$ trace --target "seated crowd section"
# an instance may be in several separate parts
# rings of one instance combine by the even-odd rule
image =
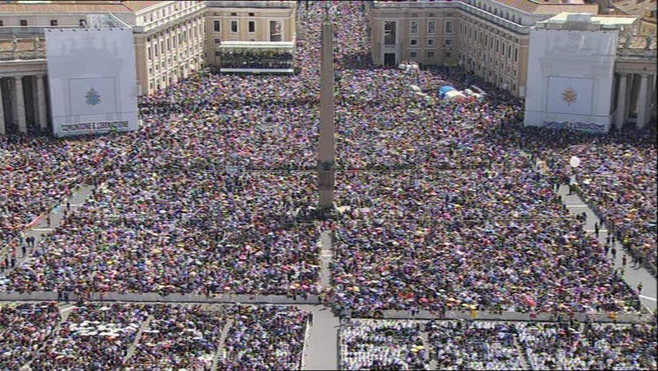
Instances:
[[[372,65],[366,18],[360,2],[336,2],[330,11],[335,20],[336,104],[336,217],[326,222],[313,217],[318,201],[317,177],[321,4],[298,8],[298,23],[308,34],[291,56],[271,55],[272,64],[291,57],[301,69],[297,75],[216,75],[205,71],[139,100],[143,126],[139,131],[88,138],[0,137],[0,290],[24,293],[55,290],[75,293],[244,294],[300,296],[319,295],[338,312],[349,311],[353,317],[371,317],[381,310],[426,310],[439,316],[450,310],[581,313],[639,311],[639,290],[629,286],[611,263],[606,249],[563,204],[557,190],[575,176],[575,191],[590,205],[636,263],[656,275],[656,128],[599,135],[521,127],[522,102],[457,68],[425,68],[415,73]],[[53,303],[0,305],[0,369],[16,369],[28,363],[33,370],[76,368],[83,364],[99,368],[155,369],[160,368],[299,369],[309,313],[295,307],[217,306],[223,310],[202,307],[85,302],[64,313]],[[505,369],[656,368],[656,324],[554,323],[352,320],[342,323],[339,349],[342,369],[420,369]],[[80,186],[93,186],[93,194],[29,252],[27,259],[12,269],[4,264],[24,244],[24,233]],[[481,101],[470,99],[448,102],[422,99],[409,88],[412,83],[432,95],[444,84],[465,90],[472,82],[491,93]],[[320,285],[320,235],[329,228],[334,251],[329,288]],[[579,156],[582,166],[566,171],[571,156]],[[549,164],[546,174],[536,169],[539,159]]]
[[[224,370],[245,369],[300,369],[308,314],[295,306],[239,306],[235,305],[217,306],[110,303],[79,303],[61,311],[57,304],[44,302],[33,304],[0,304],[0,334],[3,340],[0,344],[0,368],[17,370],[26,365],[33,370],[76,369],[119,369],[134,370],[175,369],[208,370],[214,365]]]
[[[600,323],[569,321],[561,322],[530,322],[463,320],[442,320],[438,321],[353,319],[342,322],[340,333],[340,349],[341,369],[357,370],[368,369],[390,369],[409,370],[413,369],[470,370],[567,370],[600,369],[624,370],[633,369],[653,369],[657,367],[657,331],[656,322],[640,324],[616,323]]]

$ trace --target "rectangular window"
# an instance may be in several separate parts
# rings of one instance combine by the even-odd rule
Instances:
[[[514,53],[514,61],[517,62],[518,62],[518,49],[515,48]]]
[[[394,21],[385,21],[384,24],[384,44],[387,45],[395,45],[396,43],[396,22]]]
[[[427,46],[433,47],[434,45],[435,47],[435,39],[427,39]]]
[[[412,35],[418,34],[418,21],[411,21],[410,24],[410,34],[414,34]]]
[[[154,53],[156,57],[159,55],[159,52],[157,43],[155,43],[154,46]]]
[[[214,20],[213,24],[214,28],[214,32],[221,32],[221,21],[219,20]]]
[[[451,52],[445,52],[445,56],[446,58],[450,58],[451,56]]]
[[[214,41],[215,44],[221,44],[221,39],[219,38],[215,38]]]
[[[282,41],[282,22],[280,21],[270,21],[270,41],[275,41],[273,42]]]
[[[248,32],[251,33],[255,33],[256,26],[256,22],[254,21],[249,21],[248,24]]]
[[[435,34],[436,32],[436,21],[428,21],[427,26],[427,33],[430,34]]]
[[[449,34],[453,32],[453,25],[452,21],[445,21],[445,33],[447,33]]]
[[[417,56],[417,52],[415,51],[411,51],[410,54],[410,58],[416,58]]]
[[[26,26],[28,25],[28,21],[23,19],[24,20],[20,20],[20,26]]]
[[[231,23],[231,33],[238,33],[238,21],[236,20],[232,20]]]
[[[435,56],[435,52],[433,51],[427,51],[427,54],[426,54],[428,58],[433,58]]]
[[[444,41],[444,45],[447,46],[452,46],[452,39],[447,39]]]
[[[171,43],[169,37],[166,42],[167,44],[167,50],[170,51],[171,49]]]
[[[416,39],[410,39],[410,46],[414,46],[414,47],[418,45],[418,40]]]
[[[56,19],[52,19],[50,22],[51,27],[52,26],[56,26],[58,25],[58,21]]]
[[[0,27],[3,27],[4,25],[4,23],[1,19],[0,21]]]
[[[152,58],[152,51],[151,47],[148,47],[147,49],[148,59],[151,60]]]

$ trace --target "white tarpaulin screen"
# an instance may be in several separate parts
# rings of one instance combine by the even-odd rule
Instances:
[[[117,112],[116,85],[116,79],[112,77],[94,78],[69,79],[69,90],[72,107],[72,112],[75,116],[79,114],[86,115],[106,114]]]
[[[617,30],[582,31],[572,30],[565,26],[566,29],[532,29],[530,36],[527,83],[524,121],[526,125],[552,127],[558,127],[565,123],[572,129],[594,132],[606,132],[612,121],[612,102],[617,40]]]
[[[592,114],[592,92],[594,80],[590,78],[567,78],[550,76],[549,79],[547,99],[547,113],[553,113],[587,115]]]
[[[75,29],[47,29],[45,33],[47,49],[47,62],[54,134],[60,136],[100,133],[116,131],[138,130],[137,90],[134,46],[132,30],[119,28],[103,29],[77,28]]]

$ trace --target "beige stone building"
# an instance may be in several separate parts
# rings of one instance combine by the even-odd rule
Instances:
[[[201,1],[57,1],[23,2],[9,1],[0,4],[0,103],[0,134],[11,132],[25,132],[36,128],[47,129],[49,124],[49,100],[47,90],[44,30],[56,28],[115,27],[129,27],[133,29],[139,95],[148,94],[165,87],[201,68],[203,63],[205,33],[204,22],[205,3]]]
[[[445,1],[420,0],[416,1],[374,1],[369,11],[373,58],[375,64],[396,65],[405,60],[412,60],[425,65],[436,65],[459,66],[495,85],[521,97],[525,96],[527,70],[526,66],[530,29],[534,24],[562,12],[597,14],[598,5],[572,1],[568,4],[555,0],[540,1],[520,0],[479,0]]]
[[[44,30],[54,28],[129,27],[133,30],[136,62],[136,72],[139,95],[150,94],[174,83],[206,65],[219,66],[221,61],[230,62],[227,58],[220,58],[223,52],[235,57],[244,54],[256,58],[251,67],[261,65],[270,58],[270,65],[290,67],[296,39],[296,1],[152,1],[102,0],[78,1],[59,0],[30,2],[16,1],[5,1],[0,4],[0,133],[25,132],[35,128],[48,129],[49,105]],[[243,58],[231,62],[244,64]]]
[[[206,8],[205,12],[206,22],[205,59],[207,65],[216,66],[221,66],[223,60],[226,65],[228,56],[243,52],[255,53],[254,57],[266,53],[280,55],[293,53],[296,36],[296,1],[206,1]]]
[[[657,0],[623,0],[621,1],[607,1],[607,8],[606,14],[623,15],[633,15],[641,18],[638,30],[639,35],[656,35],[657,31]]]
[[[48,28],[87,27],[90,20],[89,15],[103,15],[110,16],[124,25],[133,28],[139,93],[144,94],[152,93],[159,88],[163,88],[201,67],[203,62],[204,14],[205,3],[200,1],[46,1],[32,3],[12,2],[0,4],[0,39],[10,39],[15,35],[20,39],[26,38],[43,37],[43,29]]]

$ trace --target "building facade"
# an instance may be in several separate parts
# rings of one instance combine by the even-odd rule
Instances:
[[[436,65],[459,66],[491,83],[520,97],[525,96],[527,72],[527,60],[530,29],[534,24],[562,12],[597,14],[598,5],[573,2],[566,4],[553,0],[540,2],[525,0],[469,0],[459,1],[437,0],[419,0],[415,1],[374,1],[369,11],[373,57],[374,63],[382,65],[396,65],[405,60],[412,60],[425,65]]]
[[[296,39],[296,9],[297,3],[293,1],[206,1],[205,17],[206,21],[205,60],[207,65],[221,66],[223,53],[229,50],[255,50],[292,53]]]
[[[158,89],[166,87],[181,78],[187,77],[189,73],[200,68],[203,64],[204,16],[205,3],[200,1],[53,1],[51,2],[27,3],[8,2],[0,5],[0,38],[7,40],[13,37],[32,39],[36,37],[43,38],[43,29],[51,28],[90,27],[92,21],[88,15],[110,15],[132,29],[135,37],[135,51],[139,94],[150,94]]]
[[[49,128],[49,104],[44,29],[106,27],[108,22],[132,29],[134,38],[138,95],[150,94],[165,88],[206,65],[220,65],[222,50],[267,51],[278,59],[283,53],[289,60],[280,64],[288,64],[294,49],[296,37],[296,1],[155,1],[95,0],[85,1],[59,0],[32,2],[6,1],[0,4],[0,103],[0,134]]]
[[[638,34],[643,36],[652,35],[656,35],[657,31],[657,0],[600,0],[601,14],[612,15],[630,15],[640,17],[640,23],[638,29]]]
[[[205,3],[201,1],[53,1],[36,3],[8,2],[0,4],[0,100],[0,134],[36,130],[46,130],[49,126],[49,99],[44,37],[44,29],[71,28],[104,28],[110,23],[118,27],[131,27],[134,38],[138,95],[150,94],[169,85],[201,68],[203,63],[205,33],[204,20]]]
[[[645,66],[639,68],[641,83],[630,87],[632,94],[626,94],[629,79],[633,82],[634,78],[627,77],[621,83],[616,74],[616,67],[620,58],[619,41],[626,43],[625,36],[620,38],[620,32],[634,28],[640,19],[632,16],[593,16],[585,14],[562,13],[545,21],[540,22],[532,28],[529,59],[528,92],[525,102],[524,125],[556,127],[566,127],[598,133],[607,133],[614,124],[621,130],[633,111],[635,124],[641,128],[649,121],[651,107],[648,100],[655,92],[655,66],[648,65],[650,58],[644,61]],[[628,106],[633,108],[628,115],[624,112]],[[626,49],[633,47],[630,39]],[[614,97],[619,97],[620,101],[616,102]],[[621,53],[625,52],[622,44]]]

